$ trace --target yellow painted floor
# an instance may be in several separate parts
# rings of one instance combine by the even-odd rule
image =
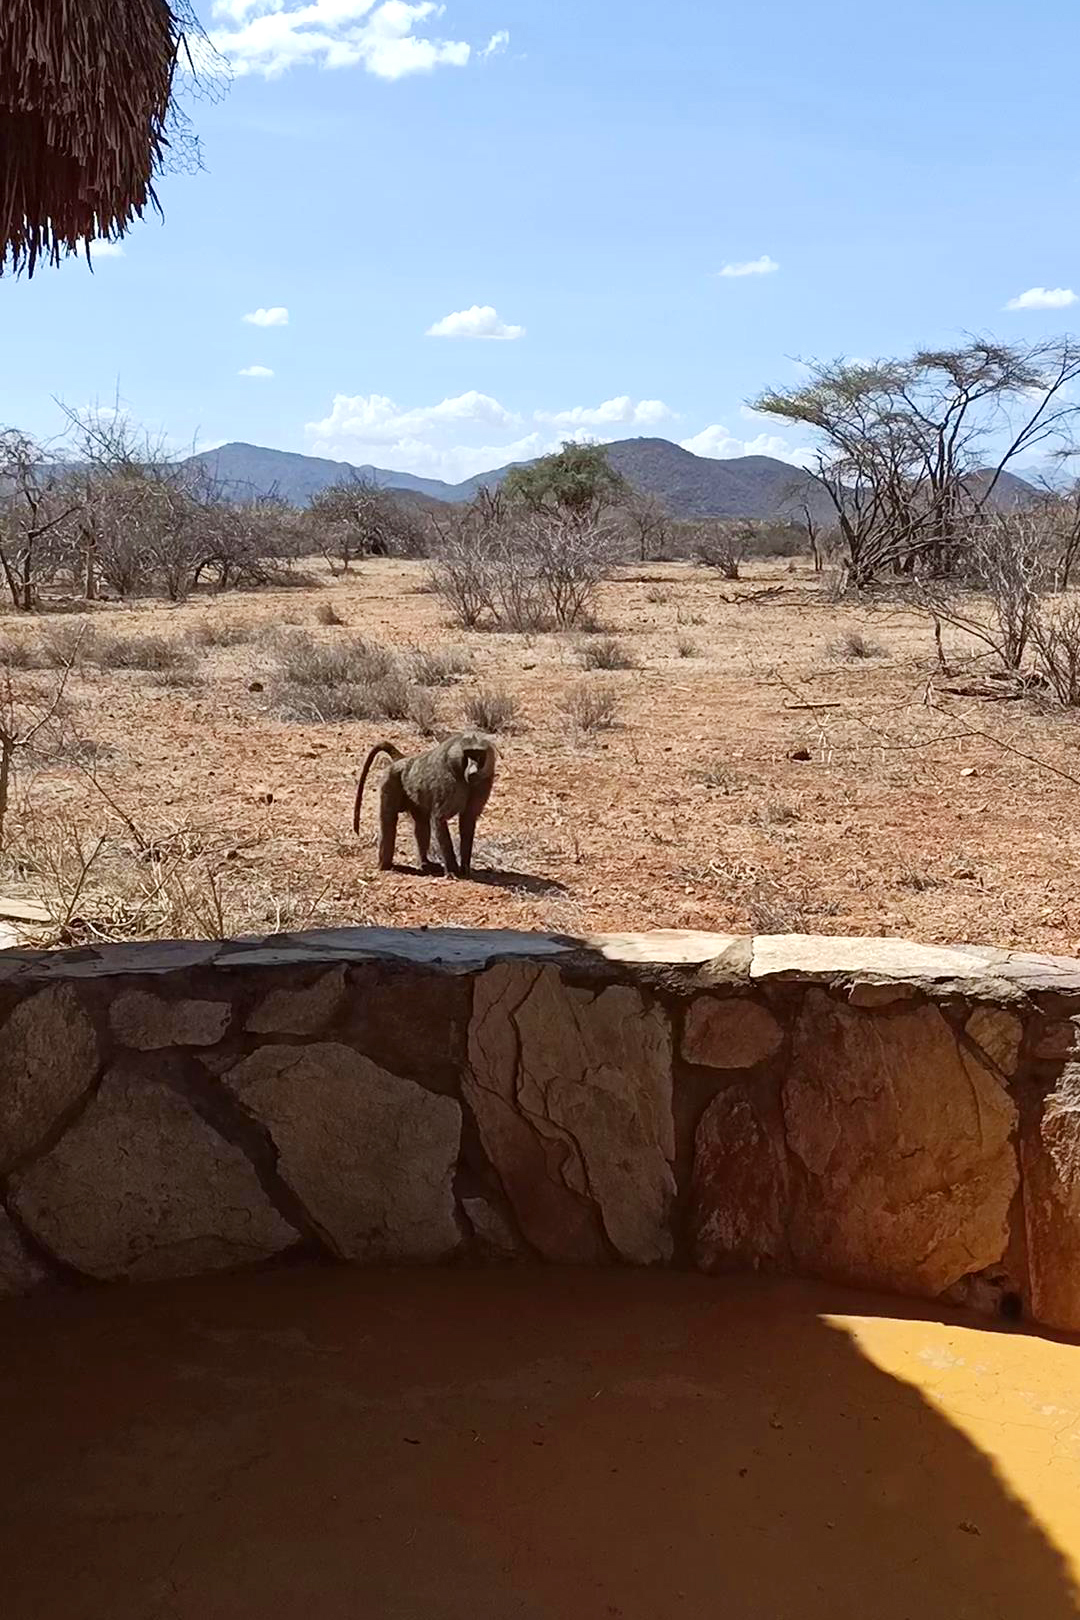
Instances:
[[[0,1306],[0,1613],[4,1620],[751,1620],[857,1617],[861,1620],[1052,1620],[1080,1614],[1080,1347],[937,1319],[890,1301],[783,1283],[719,1281],[673,1274],[524,1271],[375,1273],[308,1268],[182,1284],[82,1294]]]

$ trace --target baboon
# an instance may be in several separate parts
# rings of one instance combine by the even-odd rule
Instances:
[[[384,752],[393,761],[381,789],[379,867],[386,870],[393,867],[398,817],[405,812],[412,817],[421,869],[427,869],[432,822],[447,876],[470,877],[475,825],[489,799],[495,775],[496,753],[492,739],[480,733],[469,732],[456,735],[423,754],[405,758],[393,744],[383,741],[372,748],[364,764],[356,794],[353,823],[355,833],[359,833],[362,800],[367,776],[376,757]],[[460,862],[456,855],[448,824],[456,816],[459,828]]]

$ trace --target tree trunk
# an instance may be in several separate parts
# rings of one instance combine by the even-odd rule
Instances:
[[[14,745],[9,737],[0,736],[0,848],[3,848],[6,817],[9,803],[11,766]]]

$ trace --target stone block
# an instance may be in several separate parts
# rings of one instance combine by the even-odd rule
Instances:
[[[49,1274],[27,1248],[15,1227],[5,1212],[0,1208],[0,1296],[24,1295],[32,1292],[49,1281]]]
[[[507,962],[495,966],[476,981],[464,1094],[476,1117],[482,1141],[528,1241],[547,1259],[579,1263],[616,1257],[642,1265],[667,1260],[672,1251],[669,1217],[674,1194],[671,1036],[665,1011],[628,985],[593,991],[565,985],[556,968]]]
[[[47,1137],[63,1115],[79,1101],[95,1080],[100,1062],[96,1032],[71,986],[57,983],[18,1003],[0,1030],[0,1173],[31,1152]]]
[[[782,1265],[787,1260],[787,1228],[790,1198],[789,1172],[780,1121],[764,1119],[740,1083],[723,1089],[704,1112],[696,1133],[692,1197],[692,1228],[695,1261],[701,1269],[712,1272],[738,1268]]]
[[[110,1027],[120,1045],[139,1051],[163,1050],[174,1047],[208,1047],[217,1044],[224,1036],[232,1018],[232,1005],[224,1001],[189,999],[170,1000],[145,991],[133,990],[121,994],[111,1006]]]
[[[968,1036],[1003,1074],[1011,1078],[1016,1072],[1024,1030],[1023,1022],[1015,1013],[1005,1008],[984,1004],[975,1008],[967,1020],[965,1031]]]
[[[248,1018],[245,1027],[250,1032],[268,1034],[287,1034],[307,1036],[323,1033],[341,1006],[345,993],[345,967],[343,963],[323,974],[310,984],[296,987],[280,986],[272,990],[258,1002]]]
[[[1080,1332],[1080,1063],[1067,1064],[1054,1088],[1030,1120],[1025,1119],[1021,1149],[1024,1183],[1024,1203],[1032,1311],[1038,1322],[1069,1333]]]
[[[720,998],[712,996],[698,996],[691,1002],[686,1014],[682,1043],[682,1056],[687,1062],[723,1070],[750,1068],[776,1054],[783,1042],[784,1031],[770,1010],[759,1003],[743,998]]]
[[[192,1275],[265,1259],[293,1246],[300,1236],[272,1205],[245,1154],[217,1134],[181,1096],[144,1075],[119,1066],[107,1075],[96,1096],[54,1149],[14,1180],[14,1208],[38,1241],[65,1263],[94,1278],[131,1280]]]
[[[949,1023],[933,1005],[879,1016],[851,1009],[813,988],[804,999],[783,1099],[787,1144],[803,1170],[795,1181],[789,1235],[795,1265],[801,1270],[909,1293],[936,1296],[965,1276],[1001,1262],[1007,1246],[1009,1207],[1019,1181],[1012,1139],[1017,1110],[999,1078],[959,1044]]]
[[[452,1191],[461,1133],[461,1104],[387,1071],[350,1048],[337,1043],[314,1043],[301,1046],[270,1045],[256,1051],[223,1076],[224,1083],[267,1128],[278,1153],[278,1170],[331,1248],[343,1258],[373,1262],[440,1260],[460,1243]]]

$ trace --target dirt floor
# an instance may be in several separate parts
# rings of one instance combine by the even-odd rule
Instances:
[[[8,1620],[678,1620],[1008,1620],[1076,1617],[1080,1568],[1080,1347],[940,1320],[889,1301],[797,1285],[652,1274],[521,1271],[372,1273],[325,1267],[0,1304],[0,1565]]]
[[[139,927],[204,933],[217,913],[228,932],[337,923],[500,925],[571,932],[659,927],[906,935],[937,942],[982,942],[1072,955],[1080,951],[1080,722],[1047,706],[969,695],[985,682],[987,660],[946,631],[951,677],[940,673],[929,623],[911,612],[827,603],[807,564],[756,564],[735,584],[687,564],[659,564],[627,571],[602,592],[601,625],[632,654],[634,669],[584,672],[576,636],[472,634],[451,629],[420,564],[373,560],[345,579],[326,577],[310,588],[94,610],[98,629],[185,638],[217,625],[237,631],[238,645],[199,649],[196,683],[182,686],[146,672],[85,670],[66,693],[71,722],[96,752],[95,775],[115,805],[187,876],[193,904],[154,924],[144,907]],[[295,723],[275,709],[267,628],[302,625],[326,641],[360,634],[392,645],[465,647],[472,667],[455,685],[432,693],[446,727],[461,725],[466,701],[481,685],[505,686],[519,702],[515,726],[501,737],[502,769],[478,842],[480,873],[473,884],[374,869],[374,801],[359,842],[349,827],[356,768],[380,733],[411,750],[425,744],[411,725]],[[99,830],[124,831],[100,793],[69,767],[41,764],[18,785],[33,807],[29,855],[21,810],[1,884],[8,895],[49,891],[59,867],[71,886],[71,825],[79,825],[85,855]],[[589,682],[616,690],[619,723],[590,737],[577,734],[562,709],[568,693]],[[123,934],[131,918],[92,893],[109,887],[110,842],[74,907],[95,930]],[[872,656],[848,657],[837,644],[856,631]],[[316,613],[330,602],[345,626],[323,628]],[[0,633],[25,635],[26,623],[6,614]],[[415,859],[403,827],[400,855]]]

